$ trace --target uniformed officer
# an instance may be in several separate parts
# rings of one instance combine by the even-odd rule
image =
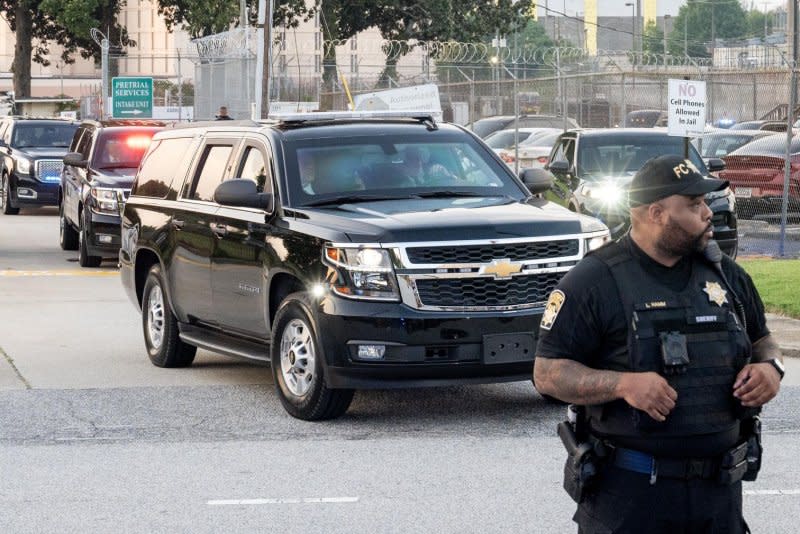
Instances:
[[[760,462],[757,410],[776,395],[784,372],[779,349],[767,329],[762,302],[748,274],[712,244],[711,212],[704,200],[707,193],[725,188],[728,182],[704,178],[690,161],[670,154],[649,160],[634,177],[629,191],[631,229],[624,237],[590,254],[567,274],[552,293],[542,319],[533,377],[539,392],[581,406],[578,423],[585,427],[583,458],[566,466],[579,482],[587,481],[586,492],[569,493],[580,503],[574,518],[581,533],[748,533],[742,514],[741,477],[752,479]]]

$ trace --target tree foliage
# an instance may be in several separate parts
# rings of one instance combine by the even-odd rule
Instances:
[[[723,0],[687,0],[687,3],[682,6],[674,20],[673,29],[669,36],[669,42],[668,47],[671,54],[683,54],[684,42],[684,30],[686,37],[686,46],[688,55],[695,57],[709,57],[712,44],[712,25],[715,39],[743,38],[747,35],[748,29],[745,12],[739,2],[734,2]]]
[[[656,23],[651,21],[645,26],[642,37],[642,49],[644,53],[659,54],[659,55],[664,53],[664,32]]]

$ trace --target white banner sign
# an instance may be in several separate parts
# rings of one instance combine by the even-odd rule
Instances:
[[[668,136],[692,137],[704,133],[706,121],[706,83],[702,81],[694,81],[678,79],[668,79],[668,90]]]

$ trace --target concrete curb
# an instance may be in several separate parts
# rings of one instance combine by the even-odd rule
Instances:
[[[767,325],[778,344],[784,357],[800,358],[800,320],[772,313],[766,313]]]

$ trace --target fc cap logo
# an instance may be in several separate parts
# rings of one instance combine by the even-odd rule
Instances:
[[[554,290],[550,295],[548,300],[541,320],[540,327],[541,329],[550,330],[556,319],[565,300],[565,294],[560,290]]]
[[[699,174],[699,170],[697,168],[692,162],[688,160],[684,160],[682,163],[674,167],[673,170],[676,176],[680,181],[684,176],[692,172]]]

